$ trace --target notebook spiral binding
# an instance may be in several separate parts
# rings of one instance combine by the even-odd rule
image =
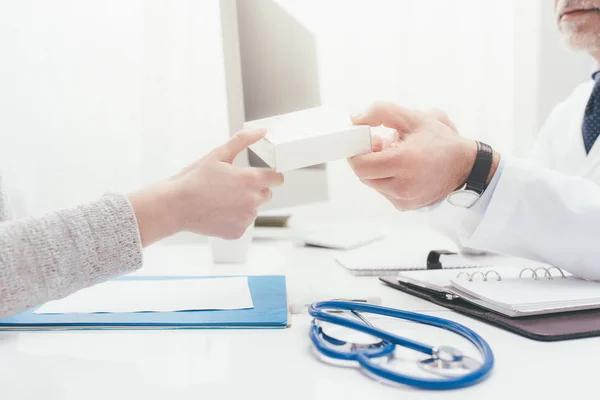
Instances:
[[[525,268],[521,270],[519,274],[519,278],[522,278],[525,272],[530,271],[531,273],[531,277],[536,280],[540,280],[540,275],[538,275],[538,271],[543,271],[543,277],[550,279],[554,279],[554,277],[550,271],[554,269],[558,271],[563,279],[567,279],[567,278],[563,271],[557,267],[554,266],[546,268],[541,267],[535,268]],[[493,275],[496,277],[496,281],[502,281],[502,276],[496,270],[490,270],[485,272],[479,271],[473,272],[475,273],[462,272],[457,275],[457,279],[464,275],[466,276],[468,281],[473,281],[475,277],[480,276],[483,281],[488,281],[488,275]]]

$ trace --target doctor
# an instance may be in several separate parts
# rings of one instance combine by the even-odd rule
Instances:
[[[537,142],[528,157],[519,159],[503,156],[485,144],[462,138],[448,118],[442,112],[422,112],[387,103],[378,103],[361,115],[352,116],[355,124],[384,125],[398,130],[398,139],[393,142],[381,139],[374,140],[373,153],[351,159],[351,166],[362,182],[378,191],[402,211],[429,207],[437,218],[443,218],[454,227],[463,245],[473,248],[530,259],[558,266],[576,275],[600,280],[600,143],[595,142],[600,134],[600,73],[595,73],[593,79],[576,88],[567,99],[555,107],[540,134]],[[600,0],[554,0],[555,14],[560,30],[573,48],[586,51],[600,64]]]

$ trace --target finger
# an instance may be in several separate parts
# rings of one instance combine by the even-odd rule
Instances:
[[[375,179],[362,179],[361,181],[366,185],[372,188],[381,193],[392,197],[396,199],[401,198],[398,194],[396,188],[402,180],[403,179],[396,176],[392,177],[383,178]]]
[[[384,152],[372,153],[362,156],[353,157],[349,159],[349,163],[355,174],[362,180],[376,179],[394,176],[395,171],[394,160],[389,154],[389,152]]]
[[[372,151],[374,152],[378,152],[383,151],[391,147],[393,143],[391,139],[375,135],[375,136],[372,137]]]
[[[265,188],[270,188],[280,186],[284,183],[284,178],[283,174],[276,172],[272,170],[259,168],[248,168],[243,171],[242,178],[248,187],[260,189]]]
[[[243,130],[238,132],[230,138],[230,140],[221,146],[213,150],[212,154],[220,161],[232,163],[236,156],[249,146],[255,143],[264,137],[266,133],[266,129],[259,129],[255,130]]]
[[[382,138],[382,151],[386,150],[392,146],[395,142],[395,141],[388,138]]]
[[[380,152],[383,148],[383,140],[380,136],[374,135],[371,139],[372,152]]]
[[[368,154],[353,157],[348,160],[351,167],[355,173],[361,180],[385,178],[395,176],[400,168],[401,170],[405,164],[403,158],[404,148],[397,145],[389,148],[384,151],[368,153]]]
[[[265,204],[271,201],[273,195],[271,190],[267,188],[264,188],[260,190],[261,199],[260,204]]]
[[[263,177],[264,183],[265,181],[264,187],[269,188],[277,187],[283,185],[284,181],[284,175],[271,170],[263,170]]]
[[[436,108],[433,108],[427,111],[427,115],[428,115],[442,123],[448,127],[453,131],[458,134],[458,131],[456,127],[445,112],[441,110]]]
[[[422,114],[413,110],[408,109],[392,103],[386,102],[377,102],[364,113],[351,116],[352,122],[357,125],[368,125],[374,127],[382,125],[397,130],[400,136],[404,134],[413,132],[422,124],[423,120]]]

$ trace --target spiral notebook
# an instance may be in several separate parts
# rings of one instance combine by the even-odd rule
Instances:
[[[489,267],[491,259],[485,256],[472,256],[466,257],[458,253],[446,250],[414,251],[400,251],[386,243],[377,243],[372,245],[345,252],[336,257],[336,261],[350,273],[356,276],[390,276],[401,272],[413,270],[450,269]]]
[[[395,276],[398,281],[442,294],[449,298],[459,298],[483,308],[514,318],[519,317],[596,309],[600,309],[600,282],[591,281],[576,277],[556,267],[539,267],[525,268],[506,266],[491,268],[476,268],[459,272],[450,270],[442,271],[408,271]]]

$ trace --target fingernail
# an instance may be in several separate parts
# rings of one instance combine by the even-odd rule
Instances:
[[[359,112],[351,114],[351,119],[354,120],[360,119],[363,115],[363,113]]]

